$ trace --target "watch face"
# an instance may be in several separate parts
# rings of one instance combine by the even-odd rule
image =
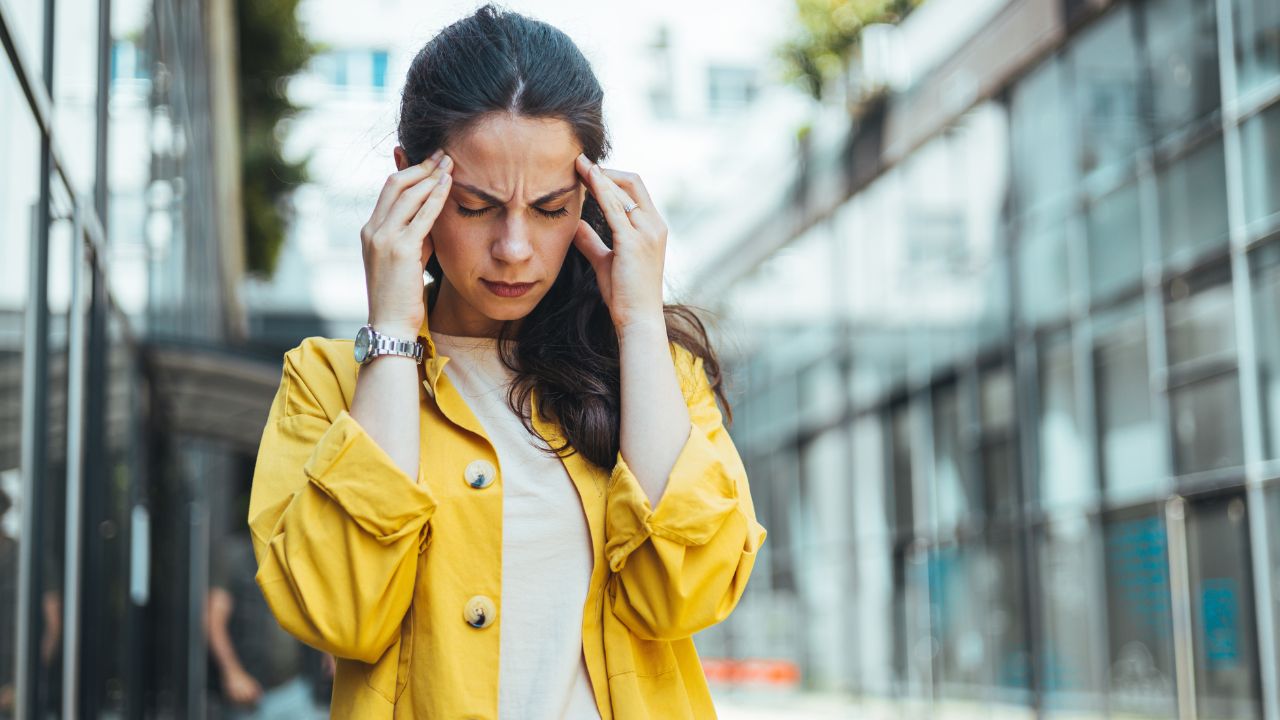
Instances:
[[[372,334],[370,330],[367,326],[362,326],[357,332],[354,345],[354,350],[355,360],[359,363],[363,363],[368,356],[372,338]]]

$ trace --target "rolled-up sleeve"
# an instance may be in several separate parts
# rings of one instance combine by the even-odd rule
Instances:
[[[722,421],[722,415],[703,368],[703,362],[681,346],[673,345],[673,354],[692,421],[690,432],[669,474],[667,484],[655,508],[619,452],[609,481],[606,517],[606,555],[611,571],[611,601],[613,613],[637,635],[649,639],[676,639],[690,636],[727,618],[742,596],[767,530],[757,521],[744,465]]]
[[[286,354],[282,379],[266,422],[255,466],[248,518],[258,565],[256,580],[280,625],[307,644],[340,657],[374,663],[394,641],[413,595],[418,555],[427,549],[436,502],[427,488],[406,475],[347,411],[331,367],[308,341]]]

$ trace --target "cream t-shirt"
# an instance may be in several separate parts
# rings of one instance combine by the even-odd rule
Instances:
[[[507,404],[507,390],[514,374],[499,359],[496,339],[448,335],[430,331],[438,353],[450,358],[444,370],[486,431],[498,455],[500,484],[503,497],[502,586],[498,618],[500,631],[499,718],[515,720],[600,720],[583,654],[581,627],[593,562],[591,540],[581,501],[561,460],[538,449],[535,439]]]

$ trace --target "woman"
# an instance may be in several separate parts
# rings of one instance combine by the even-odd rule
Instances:
[[[258,454],[249,516],[259,568],[256,579],[278,620],[291,634],[337,658],[331,713],[338,718],[707,718],[715,715],[691,635],[726,618],[741,597],[766,531],[756,520],[745,471],[718,408],[719,369],[701,323],[685,308],[664,306],[661,294],[666,228],[639,178],[595,164],[607,152],[600,85],[574,43],[552,26],[485,6],[429,41],[410,66],[402,97],[396,164],[362,233],[370,322],[351,340],[309,338],[285,355],[284,371]]]

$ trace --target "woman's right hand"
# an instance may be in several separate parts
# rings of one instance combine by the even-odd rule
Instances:
[[[423,295],[423,270],[434,251],[429,233],[442,208],[451,186],[452,158],[438,151],[420,164],[407,167],[390,175],[385,183],[369,220],[360,231],[369,307],[369,322],[380,332],[406,339],[416,338],[426,312]]]

